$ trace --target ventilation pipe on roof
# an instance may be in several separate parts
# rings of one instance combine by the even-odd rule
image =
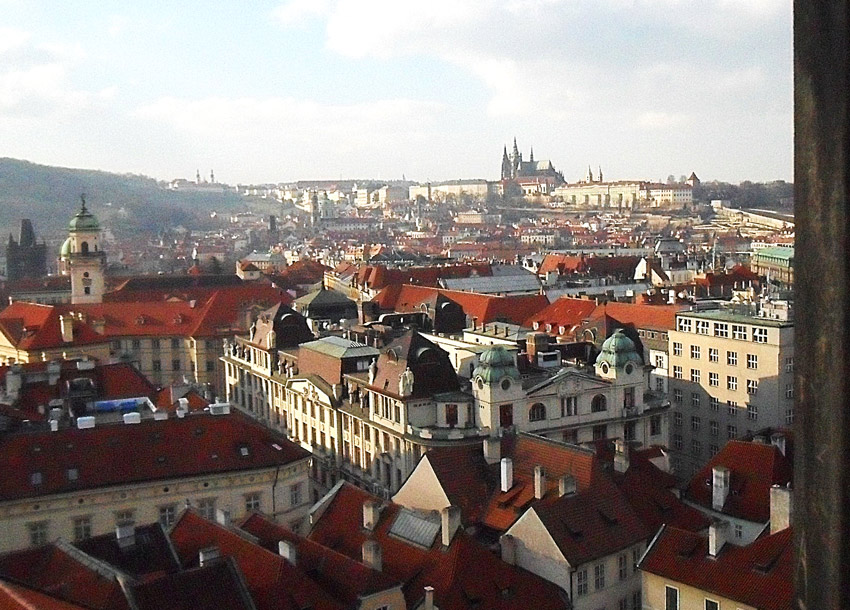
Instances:
[[[614,471],[621,473],[625,473],[629,467],[629,445],[622,439],[616,439],[614,443],[615,452],[614,457]]]
[[[728,535],[729,521],[716,521],[709,526],[709,540],[708,549],[710,557],[716,557],[720,552],[727,541]]]
[[[721,466],[715,466],[712,470],[712,509],[718,511],[722,511],[728,497],[730,490],[730,476],[731,472],[728,468]]]
[[[501,439],[494,437],[486,437],[483,442],[483,450],[485,461],[489,464],[494,464],[499,462],[501,458]]]
[[[461,524],[461,511],[459,507],[455,506],[449,506],[441,509],[441,529],[442,545],[446,547],[450,546],[452,540]]]
[[[535,499],[541,499],[546,495],[547,481],[547,477],[544,469],[540,464],[534,467],[534,493]]]
[[[278,549],[279,555],[285,559],[289,563],[294,566],[297,565],[297,550],[295,546],[292,542],[285,540],[280,540],[278,544]]]
[[[424,587],[424,597],[423,610],[434,610],[434,588],[430,585]]]
[[[382,551],[378,542],[374,540],[368,540],[363,542],[362,547],[362,563],[371,568],[378,571],[382,571]]]
[[[509,491],[513,486],[513,464],[511,458],[501,458],[501,490],[503,493]]]
[[[565,475],[559,478],[559,497],[575,494],[577,486],[575,477],[572,475]]]

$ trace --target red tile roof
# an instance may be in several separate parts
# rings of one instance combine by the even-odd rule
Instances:
[[[685,310],[687,306],[683,305],[650,305],[614,302],[609,302],[597,306],[587,318],[592,319],[597,319],[607,316],[624,325],[632,325],[637,329],[671,330],[675,329],[675,313]]]
[[[492,276],[492,270],[489,263],[466,263],[447,266],[411,267],[399,269],[389,268],[382,265],[369,265],[360,267],[357,274],[358,285],[377,291],[389,286],[404,283],[424,286],[437,287],[439,279],[456,278],[464,278],[474,276]]]
[[[640,564],[641,569],[668,579],[763,610],[790,610],[793,606],[793,550],[792,529],[788,528],[774,534],[761,537],[746,547],[737,547],[728,543],[723,547],[717,557],[709,557],[708,552],[708,542],[705,536],[666,525],[662,530]]]
[[[422,602],[424,586],[434,587],[435,605],[444,610],[458,610],[476,607],[492,609],[565,608],[567,603],[558,587],[524,570],[504,563],[492,553],[461,530],[456,533],[449,548],[443,549],[439,535],[430,549],[415,546],[389,534],[389,530],[401,507],[391,503],[384,505],[379,522],[372,533],[362,528],[362,509],[364,502],[378,499],[347,483],[342,482],[315,524],[309,538],[355,559],[360,559],[362,543],[368,540],[377,540],[382,550],[384,573],[405,583],[403,589],[409,609]]]
[[[597,306],[596,302],[592,300],[567,297],[560,297],[545,308],[526,319],[522,325],[537,330],[548,332],[553,335],[560,335],[572,337],[577,326],[592,313]],[[551,330],[546,330],[547,325],[551,325]],[[560,332],[562,327],[564,331]]]
[[[500,296],[449,290],[404,284],[387,286],[372,300],[378,303],[381,309],[402,312],[419,311],[419,304],[433,300],[438,293],[461,306],[465,314],[476,319],[478,324],[500,321],[521,324],[527,319],[548,306],[549,302],[545,295],[516,295]]]
[[[737,440],[730,441],[690,480],[686,493],[689,500],[708,508],[712,508],[712,469],[718,465],[730,469],[730,491],[722,512],[731,516],[759,523],[766,523],[770,517],[770,488],[774,485],[784,486],[793,481],[793,446],[790,436],[786,434],[786,452],[785,456],[775,445]]]
[[[278,554],[268,550],[232,530],[202,518],[191,509],[183,513],[170,532],[170,536],[182,565],[187,568],[197,565],[200,550],[214,546],[218,548],[222,556],[232,558],[239,566],[258,610],[299,610],[309,607],[319,610],[341,610],[347,606],[335,599],[299,570]]]
[[[14,302],[0,312],[0,332],[15,346],[20,350],[27,351],[59,347],[63,345],[59,315],[59,310],[54,306],[23,302]],[[73,320],[73,345],[86,345],[104,342],[104,338],[88,325],[78,320]]]
[[[212,415],[198,413],[165,421],[145,420],[138,424],[102,425],[92,429],[61,429],[57,432],[22,432],[0,436],[0,463],[6,464],[7,472],[0,486],[0,500],[9,500],[140,482],[273,467],[308,458],[310,453],[242,414]],[[67,469],[77,468],[77,479],[69,482]],[[41,483],[34,486],[30,477],[36,472],[41,473]],[[249,455],[242,455],[241,447],[247,447]]]
[[[0,578],[0,607],[9,610],[86,610],[85,607],[53,597],[41,592],[30,589],[20,584],[5,581]]]

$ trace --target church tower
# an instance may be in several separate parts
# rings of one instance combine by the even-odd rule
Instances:
[[[64,273],[71,276],[71,304],[84,303],[101,303],[104,291],[104,273],[107,255],[99,248],[100,227],[96,218],[87,210],[84,197],[81,197],[81,209],[69,222],[69,236],[63,245],[60,257],[64,264]]]
[[[506,145],[503,149],[503,154],[501,166],[501,180],[507,180],[511,179],[511,162],[508,156]]]

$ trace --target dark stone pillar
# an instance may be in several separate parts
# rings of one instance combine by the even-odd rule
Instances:
[[[794,519],[796,552],[795,607],[807,610],[847,607],[850,596],[850,388],[850,196],[850,127],[847,122],[850,97],[850,56],[847,0],[794,0],[796,246],[795,269],[796,311],[796,391]]]

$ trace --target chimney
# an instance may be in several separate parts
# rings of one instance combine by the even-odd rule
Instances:
[[[452,540],[461,524],[461,511],[459,507],[455,506],[449,506],[441,509],[441,527],[442,545],[446,547],[450,546]]]
[[[135,542],[135,526],[132,524],[125,524],[116,526],[116,540],[119,548],[124,549],[134,546]]]
[[[362,563],[371,568],[378,571],[382,571],[382,553],[381,548],[378,542],[374,540],[365,540],[362,545]]]
[[[59,379],[61,370],[61,363],[57,360],[50,360],[47,364],[48,384],[52,386],[56,385]]]
[[[786,438],[784,434],[780,433],[775,433],[770,436],[771,444],[777,447],[783,455],[786,455]]]
[[[576,493],[577,486],[575,477],[572,475],[565,475],[559,478],[559,497],[562,497],[566,495],[572,495]]]
[[[69,343],[73,342],[73,318],[71,315],[67,316],[60,315],[59,318],[62,341],[65,343]]]
[[[199,551],[199,566],[202,567],[208,566],[212,562],[220,558],[221,556],[220,549],[214,546],[210,547],[204,548]]]
[[[483,442],[483,451],[485,460],[487,464],[494,464],[499,462],[501,458],[501,439],[493,437],[486,437]]]
[[[297,565],[297,551],[296,546],[292,542],[285,540],[280,540],[278,544],[278,549],[279,555],[285,559],[289,563],[294,566]]]
[[[380,507],[379,502],[373,500],[369,500],[363,503],[363,526],[365,530],[373,531],[378,523]]]
[[[627,443],[621,439],[616,439],[614,443],[615,450],[614,461],[614,469],[616,472],[625,473],[629,467],[629,448]]]
[[[547,489],[547,477],[544,469],[540,464],[534,467],[534,495],[536,499],[541,499],[545,496]]]
[[[730,470],[722,466],[715,466],[712,470],[712,508],[717,511],[722,511],[730,490]]]
[[[222,508],[218,508],[216,511],[216,521],[218,524],[226,527],[231,525],[231,515],[230,510]]]
[[[772,485],[770,492],[770,533],[773,534],[791,526],[792,514],[791,488],[778,485]]]
[[[130,412],[123,414],[123,420],[124,424],[139,424],[141,421],[141,414],[138,412]]]
[[[434,588],[431,586],[424,586],[424,592],[425,596],[424,599],[423,610],[434,610]]]
[[[727,537],[729,525],[729,521],[714,521],[709,528],[709,535],[708,548],[710,556],[715,557],[718,555],[727,541]]]
[[[502,561],[509,565],[516,565],[516,539],[511,534],[505,534],[500,537],[499,541],[501,549],[501,557]]]
[[[501,458],[501,492],[508,492],[513,486],[513,464],[511,458]]]
[[[17,400],[21,389],[23,380],[22,369],[20,365],[14,364],[9,367],[6,376],[6,395],[12,400]]]
[[[59,423],[60,422],[56,419],[51,419],[49,422],[51,432],[55,432],[58,431]]]

